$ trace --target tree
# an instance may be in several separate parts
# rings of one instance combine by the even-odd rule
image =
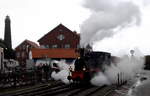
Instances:
[[[16,55],[15,57],[15,51],[13,49],[9,48],[8,47],[4,41],[5,40],[0,39],[0,48],[1,46],[4,50],[4,58],[7,59],[15,59]]]

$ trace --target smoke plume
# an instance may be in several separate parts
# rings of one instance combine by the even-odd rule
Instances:
[[[105,70],[106,69],[104,73],[102,74],[101,72],[92,79],[91,82],[92,84],[100,86],[105,85],[113,84],[117,83],[118,78],[118,74],[122,74],[120,75],[122,80],[124,80],[133,79],[136,73],[140,72],[143,69],[144,65],[144,55],[143,57],[142,54],[140,52],[139,50],[134,51],[137,53],[133,55],[130,55],[132,56],[126,55],[122,56],[116,64],[111,64],[111,66],[105,66]],[[137,55],[135,55],[137,54],[141,54],[142,55]]]
[[[98,41],[104,39],[104,38],[113,36],[116,33],[121,29],[128,27],[135,24],[135,25],[139,25],[141,20],[140,15],[140,10],[138,6],[132,2],[128,0],[108,0],[85,0],[84,5],[84,7],[88,8],[91,12],[92,13],[89,18],[85,21],[83,23],[81,26],[81,39],[80,43],[81,47],[85,47],[87,44],[91,44],[95,41]]]
[[[58,69],[61,71],[57,72],[54,72],[56,71],[52,72],[51,77],[55,79],[56,80],[61,80],[63,83],[68,84],[69,84],[69,80],[67,78],[69,75],[70,70],[69,72],[69,70],[70,66],[73,70],[74,68],[74,64],[70,64],[70,65],[65,62],[67,61],[64,60],[60,60],[62,61],[57,61],[58,63],[57,62]]]

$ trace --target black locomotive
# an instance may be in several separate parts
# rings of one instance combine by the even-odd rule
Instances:
[[[79,48],[80,57],[76,59],[75,64],[74,62],[75,66],[74,70],[70,69],[70,73],[68,77],[68,80],[72,80],[75,84],[75,82],[84,83],[89,83],[92,77],[97,73],[101,71],[104,71],[105,69],[104,65],[105,66],[106,65],[110,65],[111,63],[111,54],[107,52],[91,51],[87,50],[83,48],[81,48],[80,50]]]

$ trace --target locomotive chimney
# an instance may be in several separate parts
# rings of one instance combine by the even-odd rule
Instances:
[[[85,48],[80,48],[79,51],[80,52],[80,56],[81,58],[84,57],[85,53]]]
[[[90,44],[89,43],[86,47],[80,48],[79,47],[78,51],[80,54],[80,56],[81,58],[85,56],[85,54],[91,52],[92,50],[92,48]]]
[[[89,44],[87,44],[86,49],[86,51],[91,52],[93,50],[91,45]]]

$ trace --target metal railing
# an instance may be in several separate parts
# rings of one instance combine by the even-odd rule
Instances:
[[[0,88],[4,88],[13,87],[21,86],[25,85],[34,84],[46,82],[50,79],[51,79],[51,73],[48,69],[46,72],[43,68],[39,69],[37,68],[35,69],[30,70],[22,71],[24,70],[19,70],[4,72],[0,72]]]

